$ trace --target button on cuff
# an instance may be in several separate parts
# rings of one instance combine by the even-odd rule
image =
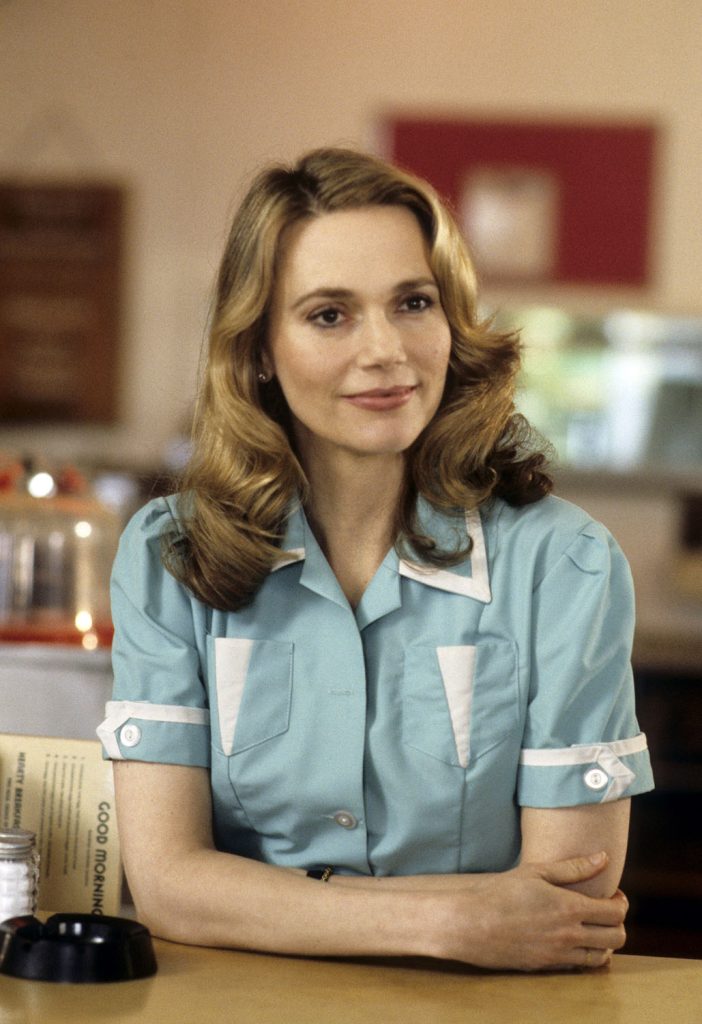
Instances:
[[[592,768],[585,773],[584,777],[584,783],[589,789],[598,790],[605,788],[609,781],[609,775],[604,771],[597,768]]]
[[[139,726],[134,724],[127,724],[121,729],[119,738],[121,743],[124,747],[131,748],[136,747],[140,742],[143,735]]]

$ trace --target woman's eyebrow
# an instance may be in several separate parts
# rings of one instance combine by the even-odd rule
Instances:
[[[438,286],[434,278],[430,277],[419,277],[405,280],[397,284],[392,290],[396,293],[410,291],[423,288],[432,287],[438,290]]]
[[[330,287],[320,287],[299,297],[290,308],[295,309],[313,299],[348,299],[353,296],[353,292],[349,289]]]
[[[354,293],[351,289],[330,286],[318,288],[304,294],[293,302],[291,308],[296,309],[309,301],[318,299],[347,300],[353,297]],[[420,277],[401,281],[392,287],[392,293],[395,294],[420,288],[433,287],[438,289],[436,282],[432,277]]]

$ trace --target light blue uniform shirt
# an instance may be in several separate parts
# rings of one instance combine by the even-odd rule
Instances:
[[[514,866],[520,851],[519,806],[560,807],[619,799],[653,787],[646,744],[635,719],[630,653],[634,622],[632,584],[626,560],[608,532],[575,506],[552,497],[518,510],[496,500],[481,511],[453,518],[420,504],[424,529],[443,545],[468,530],[473,542],[471,556],[447,571],[408,563],[389,552],[355,610],[349,605],[300,509],[291,514],[284,546],[290,559],[268,575],[250,606],[233,614],[213,610],[192,597],[160,564],[159,536],[172,517],[173,499],[156,499],[136,514],[123,535],[113,574],[114,694],[99,732],[108,757],[207,767],[211,775],[216,845],[221,849],[293,868],[330,864],[347,873],[398,874],[500,871]]]

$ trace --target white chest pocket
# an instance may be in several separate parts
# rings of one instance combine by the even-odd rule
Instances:
[[[519,710],[516,650],[510,640],[482,640],[476,645],[453,645],[447,646],[413,645],[407,648],[405,656],[403,719],[403,737],[406,744],[447,763],[465,768],[499,743],[519,725]]]
[[[216,708],[217,724],[213,732],[213,740],[217,735],[222,752],[228,756],[265,742],[287,731],[289,726],[292,684],[293,644],[285,642],[244,638],[208,637],[208,669],[212,705]]]

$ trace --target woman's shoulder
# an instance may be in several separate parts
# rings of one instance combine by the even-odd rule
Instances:
[[[115,564],[117,568],[134,565],[149,566],[160,573],[162,566],[161,556],[164,539],[170,535],[174,541],[183,534],[183,514],[179,495],[174,494],[151,499],[135,511],[124,527],[120,539]]]
[[[112,571],[113,586],[120,585],[134,596],[140,592],[147,596],[163,590],[180,590],[180,585],[164,564],[164,540],[177,543],[179,537],[183,535],[183,509],[179,494],[173,494],[149,500],[132,515],[122,533]]]
[[[486,529],[492,536],[494,545],[513,554],[517,548],[531,561],[540,563],[541,573],[545,573],[565,555],[585,571],[596,571],[607,568],[612,558],[621,558],[621,550],[617,542],[606,527],[580,506],[551,494],[537,502],[522,507],[514,507],[499,499],[492,503],[485,516]]]
[[[171,494],[158,497],[149,500],[133,513],[126,525],[123,532],[123,539],[138,536],[143,539],[160,539],[163,532],[171,527],[177,530],[182,530],[181,524],[183,519],[182,496],[178,494]]]
[[[547,495],[538,501],[522,506],[514,506],[499,498],[492,500],[487,509],[487,520],[493,519],[500,524],[500,530],[513,530],[536,535],[540,533],[568,535],[572,536],[596,521],[589,513],[579,506],[569,501],[553,495]]]

